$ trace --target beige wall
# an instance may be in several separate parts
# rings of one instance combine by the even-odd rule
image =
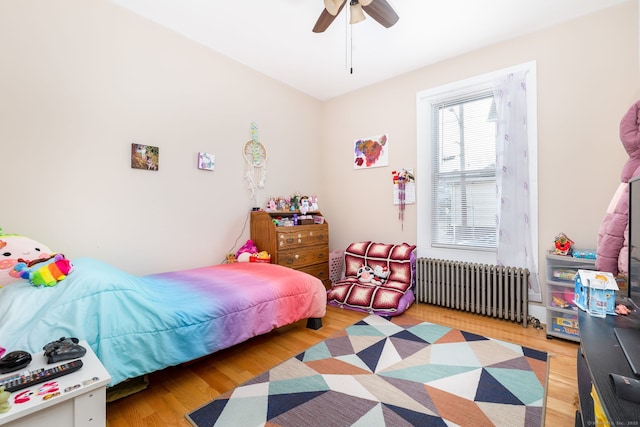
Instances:
[[[535,59],[538,67],[538,137],[541,253],[548,248],[557,232],[565,232],[581,247],[595,247],[597,228],[619,180],[620,169],[626,158],[617,134],[619,119],[639,95],[638,9],[636,0],[565,24],[455,58],[322,103],[180,37],[105,0],[0,0],[0,177],[5,195],[0,223],[5,232],[20,232],[40,240],[71,257],[94,256],[137,274],[191,267],[220,261],[228,249],[240,246],[249,236],[245,218],[253,203],[245,186],[241,145],[250,138],[250,122],[258,121],[261,139],[269,149],[267,187],[258,193],[259,204],[271,194],[318,193],[321,208],[330,223],[332,249],[344,248],[351,241],[367,239],[392,242],[416,242],[416,205],[407,206],[403,228],[398,219],[398,208],[392,204],[391,170],[415,167],[418,181],[427,171],[416,163],[416,92]],[[383,133],[390,135],[390,166],[368,170],[353,170],[353,140]],[[129,160],[131,142],[160,146],[160,169],[157,173],[130,169]],[[217,163],[215,172],[197,171],[194,158],[199,150],[216,154]]]
[[[236,248],[249,238],[249,225],[244,222],[253,203],[244,180],[243,144],[251,138],[250,122],[258,122],[260,139],[269,147],[267,187],[259,192],[260,203],[270,194],[312,193],[321,186],[319,169],[314,162],[319,150],[319,102],[135,15],[105,0],[0,0],[0,177],[4,195],[0,225],[6,233],[21,233],[37,239],[71,258],[90,255],[114,264],[132,273],[148,273],[220,262],[238,239]],[[132,142],[160,146],[159,172],[130,169],[130,147]],[[216,171],[210,172],[196,170],[196,155],[200,150],[216,154]]]
[[[561,25],[467,54],[323,103],[322,109],[324,169],[332,171],[325,175],[323,194],[325,215],[331,220],[332,247],[345,247],[350,241],[369,240],[416,243],[416,205],[407,206],[403,229],[398,219],[397,207],[392,205],[391,171],[400,168],[415,168],[418,187],[429,170],[416,162],[416,92],[533,60],[537,61],[539,217],[540,272],[544,278],[544,253],[551,248],[555,234],[564,232],[583,248],[594,248],[597,241],[597,230],[610,200],[618,185],[621,168],[627,157],[617,135],[620,118],[639,97],[638,38],[638,1],[630,1],[619,6]],[[353,171],[353,141],[359,137],[375,135],[388,132],[390,139],[390,167]]]

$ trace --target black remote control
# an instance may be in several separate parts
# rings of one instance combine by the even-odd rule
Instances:
[[[43,368],[17,374],[6,378],[0,379],[0,386],[4,386],[5,391],[12,392],[16,391],[72,373],[79,369],[84,365],[81,359],[76,360],[61,364],[51,368]]]

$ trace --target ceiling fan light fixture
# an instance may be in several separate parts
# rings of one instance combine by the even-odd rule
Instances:
[[[315,34],[324,32],[340,13],[343,8],[348,4],[349,6],[349,11],[346,17],[348,20],[349,24],[354,24],[365,20],[367,15],[386,28],[393,26],[400,19],[387,0],[348,0],[323,0],[325,6],[312,30]]]
[[[324,0],[325,9],[331,14],[331,15],[336,16],[340,10],[342,3],[346,0]]]
[[[363,10],[361,6],[358,2],[352,2],[350,5],[350,19],[349,23],[351,24],[355,24],[364,21],[366,18],[364,14]]]

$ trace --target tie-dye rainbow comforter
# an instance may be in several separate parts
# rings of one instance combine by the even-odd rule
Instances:
[[[34,353],[40,352],[45,344],[64,336],[86,340],[110,373],[113,385],[125,380],[198,358],[268,332],[275,328],[308,318],[322,318],[326,309],[326,291],[321,281],[307,274],[276,265],[257,263],[226,264],[141,277],[132,275],[93,258],[81,258],[73,261],[74,269],[67,278],[54,287],[34,287],[26,281],[19,281],[0,289],[0,346],[10,350],[24,350]]]

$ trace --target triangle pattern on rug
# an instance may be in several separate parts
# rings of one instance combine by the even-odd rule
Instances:
[[[483,369],[476,390],[476,394],[474,401],[497,403],[508,405],[522,405],[522,403],[509,389],[501,383],[493,376]]]
[[[187,419],[196,427],[236,425],[297,426],[329,425],[366,427],[430,425],[453,426],[501,425],[540,426],[544,417],[544,408],[548,355],[544,352],[411,318],[403,315],[392,319],[371,315],[240,386],[187,415]]]

